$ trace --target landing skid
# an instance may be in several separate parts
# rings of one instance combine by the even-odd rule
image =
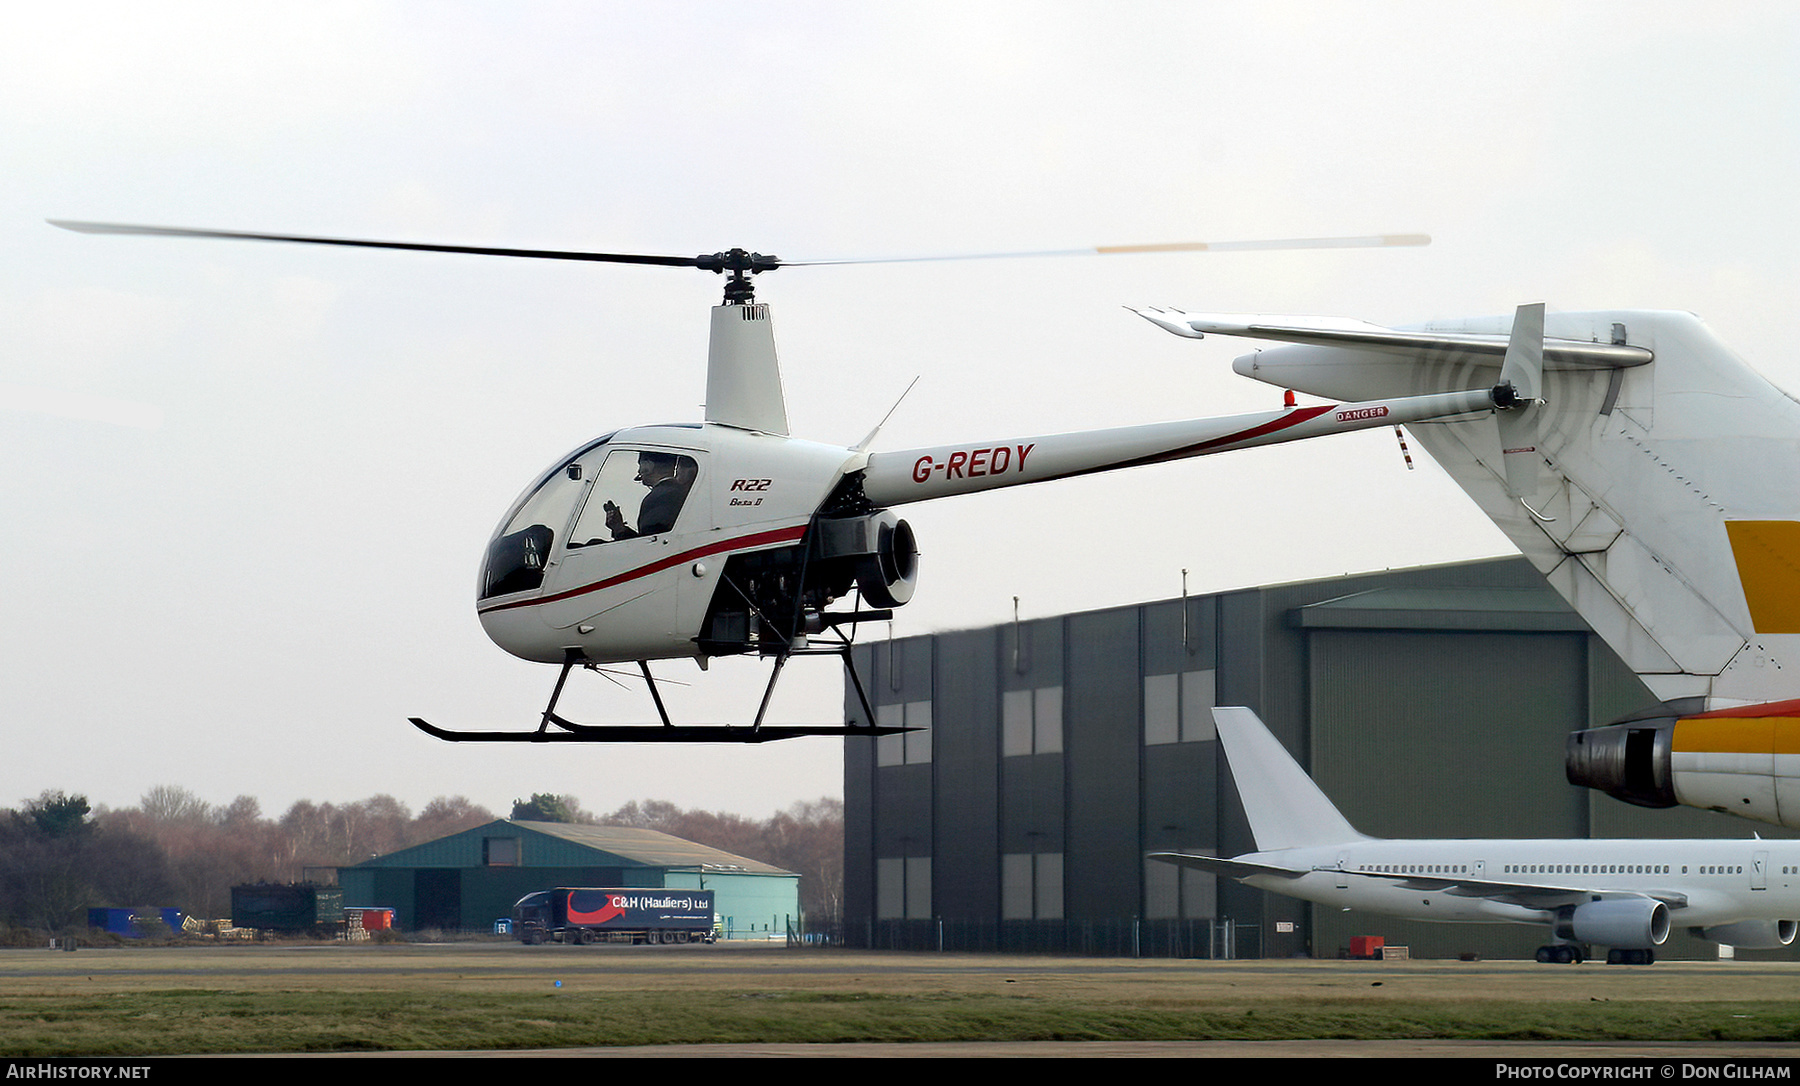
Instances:
[[[792,649],[777,656],[754,722],[748,725],[711,724],[676,725],[671,721],[647,661],[637,662],[662,722],[658,725],[599,725],[574,723],[554,711],[572,668],[590,665],[573,650],[566,658],[548,704],[535,731],[460,731],[437,727],[418,717],[408,718],[413,725],[434,738],[451,742],[697,743],[761,743],[794,738],[824,736],[881,736],[919,729],[875,724],[876,716],[854,666],[848,641],[830,647]],[[838,655],[858,697],[867,724],[821,725],[784,725],[763,723],[777,682],[790,655]]]
[[[509,732],[497,731],[455,731],[437,727],[420,718],[409,718],[412,724],[432,737],[451,742],[532,742],[629,743],[758,743],[812,736],[878,736],[916,729],[893,727],[867,727],[852,725],[636,725],[580,725],[558,719],[552,722],[562,731]]]

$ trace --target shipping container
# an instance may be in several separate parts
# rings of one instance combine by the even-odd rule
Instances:
[[[232,887],[232,924],[237,927],[279,932],[334,931],[341,929],[345,920],[342,891],[339,887],[305,883],[274,884],[260,883]]]

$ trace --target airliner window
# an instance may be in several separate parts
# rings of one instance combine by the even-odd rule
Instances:
[[[610,452],[598,472],[568,544],[571,549],[666,533],[673,529],[696,478],[698,467],[693,457],[666,452],[617,449]]]

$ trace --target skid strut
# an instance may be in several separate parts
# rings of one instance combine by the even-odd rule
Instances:
[[[535,731],[463,731],[441,728],[414,716],[409,722],[430,736],[450,742],[708,743],[760,743],[811,736],[880,736],[918,729],[875,724],[876,716],[853,662],[851,644],[845,639],[831,645],[792,648],[777,654],[754,721],[748,725],[715,724],[677,725],[671,720],[647,661],[637,661],[662,723],[647,725],[597,725],[576,723],[555,712],[570,673],[576,666],[591,666],[573,649],[564,660],[548,704]],[[838,655],[856,695],[866,722],[839,725],[769,724],[764,722],[777,683],[791,655]]]

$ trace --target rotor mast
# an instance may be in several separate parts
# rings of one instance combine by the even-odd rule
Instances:
[[[781,266],[780,258],[735,248],[694,258],[695,267],[727,275],[722,303],[711,310],[705,415],[705,422],[786,437],[789,433],[784,394],[768,304],[755,302],[753,276]]]

